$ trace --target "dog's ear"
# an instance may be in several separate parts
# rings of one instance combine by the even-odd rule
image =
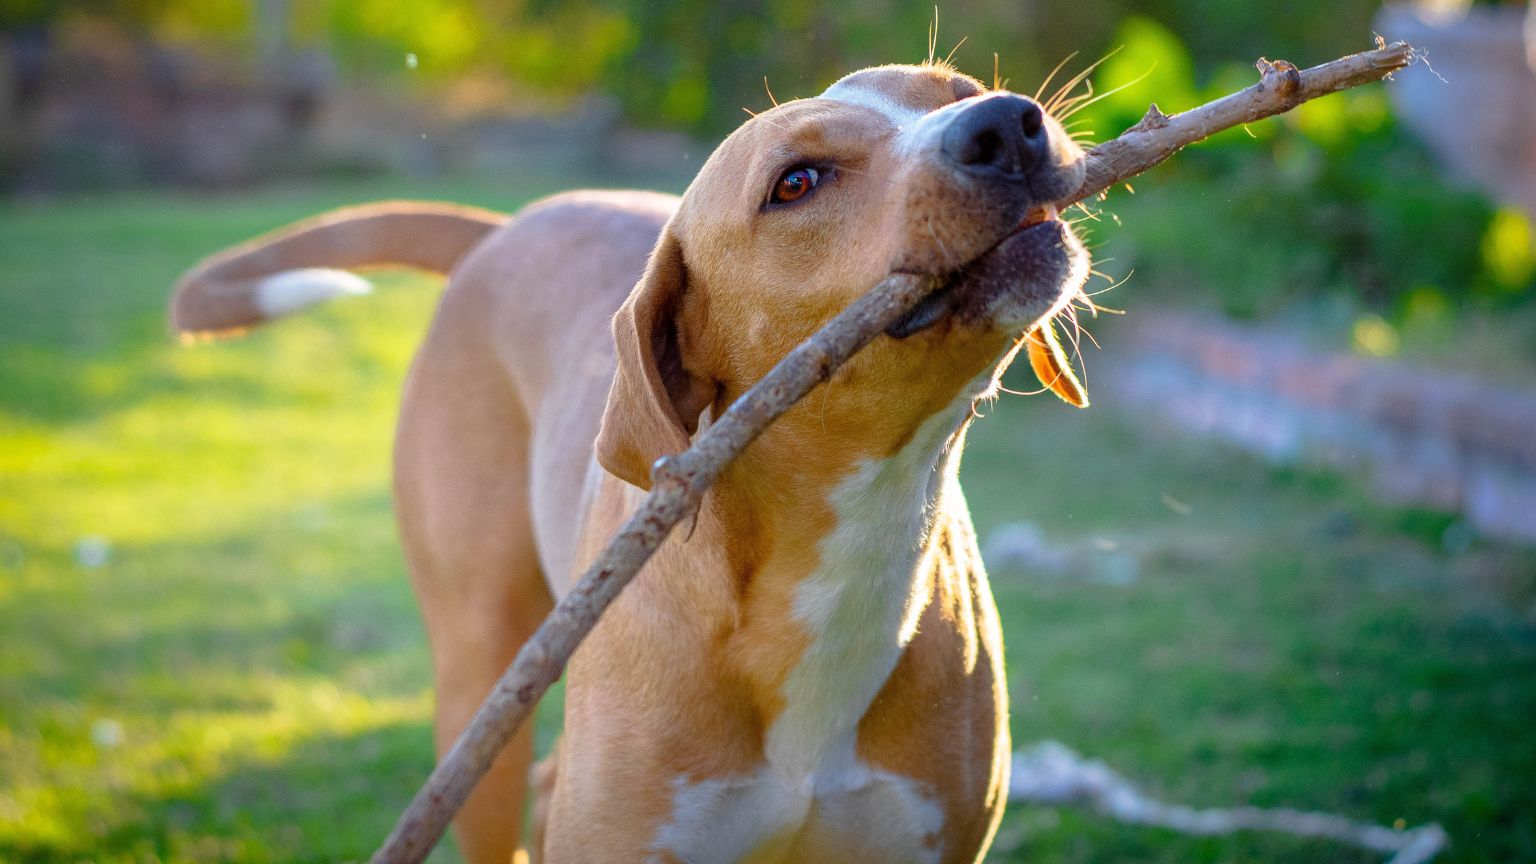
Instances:
[[[1068,403],[1080,408],[1089,405],[1086,391],[1078,380],[1064,351],[1051,321],[1046,319],[1026,334],[1028,355],[1032,368],[1042,384]]]
[[[714,400],[715,388],[709,378],[689,371],[677,324],[688,279],[681,248],[670,225],[663,230],[642,277],[613,318],[612,327],[616,353],[616,371],[603,414],[595,449],[598,462],[613,475],[645,490],[651,487],[651,465],[660,457],[686,450],[701,413]]]

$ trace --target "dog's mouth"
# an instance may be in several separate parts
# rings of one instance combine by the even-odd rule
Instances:
[[[1049,221],[1060,221],[1059,211],[1054,204],[1048,204],[1041,207],[1037,207],[1030,210],[1021,221],[1014,233],[1024,230]]]
[[[1087,395],[1075,375],[1051,323],[1053,316],[1081,292],[1088,270],[1088,253],[1052,204],[1031,208],[1008,235],[974,260],[950,273],[943,284],[885,332],[898,340],[947,322],[1024,331],[1030,364],[1043,385],[1068,402],[1079,407],[1087,406]]]
[[[1024,329],[1052,313],[1078,289],[1086,274],[1087,254],[1053,203],[1031,208],[1008,235],[973,260],[949,273],[941,286],[885,331],[894,338],[905,338],[950,319]]]

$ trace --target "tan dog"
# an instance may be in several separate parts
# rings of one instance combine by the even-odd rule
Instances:
[[[974,401],[986,397],[1023,343],[1046,383],[1070,401],[1083,402],[1047,323],[1082,287],[1087,255],[1052,207],[1081,181],[1080,153],[1035,102],[933,65],[872,68],[843,78],[819,97],[784,104],[747,122],[717,149],[682,198],[645,193],[569,193],[530,206],[513,218],[445,205],[384,204],[336,212],[215,257],[186,276],[172,306],[176,327],[192,333],[241,328],[360,286],[357,276],[331,269],[397,262],[453,274],[406,387],[395,457],[399,524],[436,664],[438,748],[446,748],[527,636],[643,495],[652,462],[674,451],[837,312],[893,270],[941,274],[947,285],[768,430],[710,490],[693,530],[676,532],[588,638],[569,668],[564,738],[544,785],[542,853],[549,862],[978,862],[1004,809],[1009,753],[1000,628],[956,472]],[[474,795],[456,823],[462,848],[473,862],[507,862],[517,846],[531,751],[526,729]]]

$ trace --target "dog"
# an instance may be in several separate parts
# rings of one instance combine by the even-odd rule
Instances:
[[[234,332],[367,286],[351,269],[399,263],[449,275],[448,286],[406,382],[394,456],[398,524],[434,659],[437,750],[446,750],[515,653],[645,494],[657,458],[686,449],[693,435],[851,301],[892,272],[936,274],[943,286],[782,417],[722,473],[688,530],[673,533],[588,637],[568,667],[564,731],[555,756],[539,767],[531,854],[546,862],[977,862],[983,857],[1004,810],[1010,752],[1000,624],[957,475],[968,424],[1021,349],[1049,389],[1076,405],[1086,401],[1050,323],[1082,291],[1089,257],[1056,208],[1083,180],[1082,152],[1037,102],[934,64],[865,68],[819,94],[756,114],[718,146],[681,197],[644,192],[573,192],[537,202],[513,216],[451,205],[383,203],[322,215],[205,260],[181,280],[171,304],[173,327],[190,335]],[[518,852],[533,749],[526,726],[468,801],[454,827],[470,862],[507,862]]]

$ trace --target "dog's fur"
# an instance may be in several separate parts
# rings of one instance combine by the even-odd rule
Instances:
[[[1079,243],[1059,220],[1022,228],[1024,218],[1077,186],[1081,155],[1049,117],[1047,157],[1022,181],[964,175],[938,151],[946,128],[990,94],[971,78],[931,65],[869,69],[841,80],[820,97],[787,103],[749,120],[717,149],[684,195],[582,192],[540,201],[513,217],[443,205],[385,204],[337,212],[211,258],[183,279],[171,308],[178,329],[199,334],[248,326],[360,286],[340,269],[399,262],[453,275],[406,386],[396,448],[397,517],[436,664],[438,749],[447,748],[514,653],[643,495],[654,459],[685,448],[693,434],[863,291],[894,270],[943,275],[949,286],[918,323],[875,341],[760,437],[711,489],[692,529],[674,533],[591,634],[569,666],[563,744],[539,775],[534,848],[552,862],[978,862],[1003,812],[1009,754],[1000,628],[956,473],[973,401],[987,395],[1025,341],[1043,378],[1069,399],[1081,399],[1044,322],[1081,288],[1087,261]],[[461,847],[472,862],[506,862],[517,847],[532,746],[525,728],[457,819]],[[800,163],[819,166],[820,185],[795,204],[767,203],[776,178]]]

